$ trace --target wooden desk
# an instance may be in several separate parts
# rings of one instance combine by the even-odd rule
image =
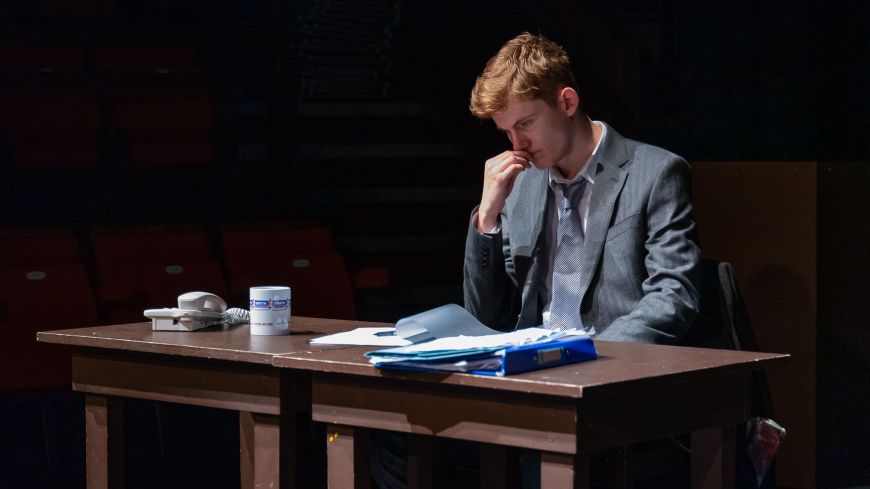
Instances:
[[[619,343],[598,341],[599,360],[500,378],[462,374],[380,371],[369,364],[362,354],[372,347],[350,348],[275,356],[272,363],[276,366],[311,372],[312,419],[327,423],[328,476],[330,489],[366,487],[365,477],[354,478],[354,469],[365,472],[359,444],[354,444],[355,428],[370,428],[481,442],[487,447],[511,446],[542,450],[541,483],[542,488],[586,488],[589,484],[589,453],[595,450],[687,432],[693,433],[693,486],[699,488],[733,488],[734,460],[734,425],[749,419],[749,372],[786,362],[787,355]],[[504,467],[483,463],[481,476],[483,481],[497,481]],[[428,481],[409,478],[409,484],[425,486]],[[409,472],[427,473],[409,462]],[[484,452],[482,461],[499,459]]]
[[[292,334],[285,336],[250,336],[247,324],[225,330],[215,327],[189,333],[151,331],[151,322],[44,332],[38,333],[38,341],[75,346],[72,356],[72,389],[85,393],[87,485],[88,489],[124,487],[123,464],[123,397],[178,403],[239,411],[241,480],[243,488],[266,487],[278,488],[293,487],[296,479],[295,454],[295,414],[310,411],[310,382],[307,374],[272,367],[271,361],[274,354],[328,350],[335,347],[309,346],[308,341],[313,337],[373,324],[348,321],[292,317]]]

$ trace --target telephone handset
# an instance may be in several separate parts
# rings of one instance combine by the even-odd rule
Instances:
[[[178,308],[149,309],[144,311],[144,315],[152,320],[152,331],[193,331],[221,323],[232,324],[238,324],[242,322],[247,322],[247,311],[240,309],[233,309],[227,310],[227,303],[217,295],[206,292],[197,291],[186,293],[178,296]]]

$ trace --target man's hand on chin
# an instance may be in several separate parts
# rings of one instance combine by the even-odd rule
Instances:
[[[482,197],[478,212],[478,217],[476,225],[478,231],[486,233],[495,228],[498,223],[498,216],[504,207],[506,199],[512,191],[515,180],[519,173],[531,167],[531,155],[524,151],[515,151],[509,150],[487,160],[485,164]]]

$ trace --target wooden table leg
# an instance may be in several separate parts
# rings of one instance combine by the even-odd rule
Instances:
[[[370,489],[371,476],[368,467],[368,431],[364,429],[354,428],[342,425],[335,425],[329,424],[326,431],[327,443],[327,483],[329,489]]]
[[[522,487],[523,469],[521,461],[522,451],[514,447],[484,443],[480,443],[480,489],[518,489]]]
[[[296,487],[295,420],[290,416],[282,416],[244,412],[240,412],[240,468],[242,489],[268,488],[287,489]]]
[[[692,489],[733,489],[735,485],[735,426],[726,426],[692,432]]]
[[[124,487],[123,430],[123,400],[119,398],[106,396],[89,394],[85,396],[86,452],[86,479],[88,489],[120,489]]]
[[[504,446],[484,443],[480,444],[480,485],[481,489],[504,489],[508,487],[508,448]]]
[[[431,436],[411,434],[408,438],[407,477],[407,489],[430,489],[451,486],[451,481],[446,478],[447,468],[447,448],[445,439]]]
[[[590,487],[589,454],[574,455],[542,451],[541,456],[541,488],[554,489],[586,489]]]

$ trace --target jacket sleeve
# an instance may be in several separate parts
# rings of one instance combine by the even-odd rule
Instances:
[[[463,288],[465,308],[480,321],[487,326],[497,329],[512,329],[519,307],[515,275],[510,251],[508,234],[503,215],[500,216],[501,228],[498,233],[488,234],[480,233],[473,225],[477,215],[477,207],[472,212],[467,234],[464,263]]]
[[[690,167],[686,161],[680,158],[674,158],[666,163],[653,182],[646,205],[647,219],[647,233],[644,245],[646,253],[644,264],[648,274],[641,284],[643,296],[630,312],[617,318],[598,335],[598,339],[606,340],[666,344],[675,343],[685,335],[698,313],[700,305],[699,285],[700,281],[700,252],[697,242],[695,226],[692,216]]]

